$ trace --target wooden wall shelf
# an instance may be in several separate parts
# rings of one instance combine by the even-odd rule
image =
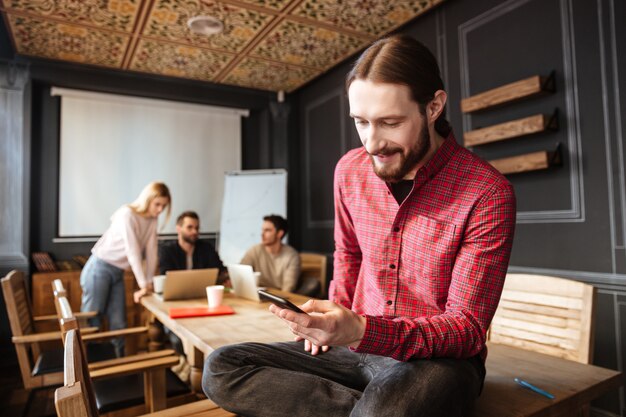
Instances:
[[[464,144],[466,147],[479,145],[523,136],[541,132],[548,130],[556,130],[558,127],[558,111],[557,110],[551,115],[539,114],[483,128],[470,131],[464,134]]]
[[[546,169],[552,166],[560,164],[561,160],[560,155],[560,147],[559,145],[555,151],[540,151],[517,156],[493,160],[487,161],[503,174],[511,174]]]
[[[461,100],[461,109],[463,113],[470,113],[483,110],[503,104],[512,102],[538,95],[545,93],[554,91],[554,71],[547,77],[543,77],[538,75],[489,90]]]

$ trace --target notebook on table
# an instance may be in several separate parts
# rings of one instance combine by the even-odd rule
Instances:
[[[207,269],[177,270],[167,271],[165,281],[163,285],[163,292],[160,296],[164,301],[201,298],[206,298],[206,286],[215,285],[217,279],[219,270],[216,268],[209,268]]]
[[[212,308],[204,307],[187,307],[169,308],[169,314],[171,318],[181,318],[200,317],[209,316],[228,315],[236,313],[230,306],[226,305],[222,305],[217,307]]]

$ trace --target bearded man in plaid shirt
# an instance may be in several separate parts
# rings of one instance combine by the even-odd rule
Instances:
[[[351,114],[364,147],[349,151],[338,163],[335,172],[335,258],[329,301],[311,300],[300,307],[309,314],[300,314],[271,305],[270,310],[288,324],[298,341],[269,344],[251,343],[220,348],[207,359],[202,386],[209,397],[226,409],[247,416],[401,416],[452,417],[465,415],[480,393],[485,376],[486,334],[499,300],[510,256],[515,222],[515,198],[511,184],[490,165],[457,144],[444,114],[447,99],[435,57],[420,42],[405,36],[394,36],[375,42],[360,57],[346,79]]]

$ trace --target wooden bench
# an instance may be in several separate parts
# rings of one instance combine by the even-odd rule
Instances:
[[[622,384],[622,376],[619,372],[589,365],[592,356],[595,288],[590,285],[562,278],[522,274],[507,274],[501,300],[488,335],[487,374],[483,392],[471,417],[544,416],[558,416],[569,417],[588,414],[590,401]],[[556,398],[552,400],[520,386],[513,380],[517,377],[554,394]]]

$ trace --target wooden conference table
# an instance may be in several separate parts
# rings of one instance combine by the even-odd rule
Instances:
[[[471,417],[518,417],[522,416],[543,417],[573,414],[582,405],[621,385],[622,377],[620,372],[501,345],[490,344],[487,362],[487,376],[483,392]],[[271,342],[293,340],[293,335],[284,323],[268,311],[268,302],[260,303],[235,297],[231,294],[225,294],[223,303],[231,306],[236,312],[232,315],[175,319],[169,318],[169,307],[183,307],[206,306],[206,299],[164,302],[153,295],[142,298],[141,303],[152,315],[182,339],[191,369],[191,382],[193,390],[201,393],[201,377],[204,360],[213,350],[225,345],[244,342]],[[516,377],[530,382],[557,396],[551,400],[519,386],[512,379]],[[151,328],[151,348],[159,348],[160,327]],[[303,304],[308,297],[288,293],[288,298],[296,304]]]
[[[140,302],[151,314],[155,318],[179,337],[183,342],[188,362],[191,367],[190,379],[193,391],[201,392],[201,377],[205,358],[214,350],[225,345],[247,342],[269,342],[293,340],[293,335],[284,322],[269,312],[269,302],[257,302],[237,297],[230,293],[225,293],[223,303],[232,307],[236,313],[231,315],[177,319],[169,318],[169,309],[173,307],[207,307],[207,298],[192,300],[170,301],[164,301],[153,295],[143,297]],[[162,338],[160,326],[156,326],[151,322],[150,337],[150,350],[159,349]],[[307,301],[308,297],[273,290],[273,292],[286,296],[295,304],[299,305]]]

